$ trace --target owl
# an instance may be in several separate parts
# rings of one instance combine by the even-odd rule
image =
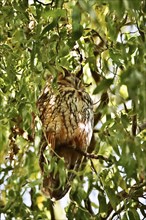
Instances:
[[[63,73],[59,73],[56,78],[56,80],[53,84],[54,77],[49,78],[44,89],[42,93],[38,99],[37,104],[40,119],[42,123],[42,138],[39,156],[39,162],[42,174],[43,179],[42,190],[45,195],[51,198],[60,199],[66,194],[70,187],[71,182],[75,176],[74,172],[70,172],[76,170],[77,172],[80,168],[83,160],[83,157],[78,151],[86,152],[90,144],[91,139],[93,131],[94,118],[93,113],[93,104],[91,99],[89,95],[85,90],[85,85],[80,78],[73,74],[71,74],[66,71]],[[64,160],[64,168],[67,172],[65,186],[62,186],[59,172],[59,169],[54,170],[50,169],[52,162],[59,166],[60,160]]]

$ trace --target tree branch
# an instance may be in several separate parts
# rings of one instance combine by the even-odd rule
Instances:
[[[53,2],[49,3],[44,3],[38,0],[35,0],[35,2],[39,2],[38,3],[43,5],[46,6],[51,5],[52,7],[52,5],[54,1],[54,0],[51,1]]]
[[[117,193],[117,195],[120,199],[121,201],[125,199],[134,199],[132,200],[136,201],[139,199],[137,198],[143,195],[136,194],[136,190],[137,191],[142,188],[146,186],[146,181],[139,184],[136,184],[130,187],[129,188],[129,193],[125,192],[125,190],[121,191],[122,192]],[[109,201],[108,205],[109,209],[108,207],[108,212],[106,218],[103,219],[107,219],[107,218],[111,220],[123,210],[124,210],[125,206],[125,205],[122,206],[116,211],[112,214],[113,210],[111,203]],[[141,194],[143,194],[143,191],[141,191]]]
[[[53,208],[54,204],[52,200],[48,200],[48,208],[50,212],[51,215],[51,219],[53,220],[57,220],[55,219],[54,206]]]
[[[98,155],[92,154],[85,152],[78,148],[77,148],[69,147],[74,150],[83,156],[90,159],[99,159],[103,160],[107,162],[112,162],[109,158],[105,157],[102,155]]]
[[[137,115],[135,114],[132,119],[132,135],[135,136],[136,136],[137,124]]]

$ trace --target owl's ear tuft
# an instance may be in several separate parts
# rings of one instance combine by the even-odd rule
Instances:
[[[57,75],[62,74],[63,78],[65,77],[69,77],[71,75],[67,69],[66,68],[61,66],[61,73],[60,73]]]

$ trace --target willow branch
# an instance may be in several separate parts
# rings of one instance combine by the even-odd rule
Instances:
[[[135,193],[137,192],[135,191],[139,191],[138,190],[143,188],[144,191],[146,189],[144,188],[146,185],[146,181],[139,184],[136,184],[130,187],[129,188],[129,193],[125,192],[124,190],[118,193],[117,195],[120,199],[121,201],[125,199],[130,199],[128,198],[135,200],[136,202],[139,196],[140,198],[140,195]],[[124,205],[120,207],[119,208],[119,209],[112,214],[113,210],[111,203],[109,201],[108,206],[108,212],[106,218],[102,218],[104,219],[108,219],[107,218],[111,220],[123,210],[124,210],[125,206]],[[143,194],[143,191],[140,192],[142,197]]]
[[[136,136],[137,124],[137,115],[135,114],[132,119],[132,135],[135,136]]]
[[[49,5],[53,6],[52,5],[54,1],[54,0],[50,3],[45,3],[41,1],[37,0],[35,0],[36,2],[40,4],[45,6]]]
[[[105,157],[102,155],[98,155],[92,154],[85,152],[78,148],[75,148],[69,147],[74,150],[83,156],[90,159],[99,159],[103,160],[107,162],[112,162],[109,158]]]

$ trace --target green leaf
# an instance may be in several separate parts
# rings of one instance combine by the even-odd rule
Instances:
[[[79,7],[77,6],[79,5],[75,5],[73,8],[72,13],[72,22],[75,23],[80,23],[81,19],[81,11]]]
[[[54,18],[56,19],[52,19],[54,20],[49,24],[42,30],[41,37],[43,37],[43,35],[44,35],[55,27],[56,27],[58,19]]]
[[[125,214],[123,215],[122,220],[129,220],[127,216],[127,213],[123,213]]]
[[[83,26],[81,24],[75,23],[73,26],[72,39],[76,41],[77,40],[82,36],[83,32]]]
[[[65,163],[63,159],[60,159],[58,163],[58,167],[59,177],[60,187],[63,186],[63,188],[65,184],[67,179],[67,174],[66,176],[67,172],[66,174],[67,171],[65,165]]]
[[[111,205],[112,206],[115,211],[117,206],[120,202],[120,201],[118,197],[115,193],[115,190],[112,188],[106,186],[105,189],[105,190],[110,201]]]
[[[104,194],[99,193],[98,198],[99,204],[99,208],[100,214],[102,218],[106,218],[107,214],[108,206],[107,208],[106,197]]]
[[[117,51],[117,50],[110,49],[109,51],[110,55],[110,57],[114,62],[115,63],[119,66],[121,66],[123,61],[123,57],[122,56],[121,51]]]
[[[113,82],[113,78],[108,78],[110,79],[103,79],[95,89],[93,93],[94,94],[96,94],[102,91],[107,91],[107,88],[108,90],[110,86]]]
[[[129,120],[126,114],[121,114],[121,120],[124,127],[125,128],[127,128],[129,125]]]
[[[72,39],[76,41],[77,40],[82,36],[83,32],[83,26],[81,24],[81,12],[78,6],[76,6],[78,5],[74,6],[72,14]]]
[[[135,209],[130,209],[128,212],[129,219],[140,220],[140,217],[138,213]]]
[[[104,219],[112,217],[116,220],[119,216],[124,220],[145,218],[145,206],[142,199],[144,192],[144,186],[137,189],[132,185],[138,186],[145,178],[146,165],[145,161],[146,149],[146,135],[144,130],[135,137],[131,135],[133,120],[133,115],[137,115],[137,128],[144,127],[146,116],[145,108],[146,104],[146,43],[145,34],[146,30],[145,19],[146,8],[145,1],[135,0],[131,1],[81,0],[77,1],[61,0],[41,0],[37,1],[1,0],[0,5],[0,136],[0,165],[2,208],[3,216],[7,219],[53,219],[52,212],[59,213],[59,219],[67,219],[72,220],[76,219],[87,220]],[[56,78],[59,72],[63,72],[63,69],[73,74],[81,70],[84,83],[80,89],[80,95],[85,88],[93,100],[95,123],[94,132],[89,152],[93,151],[93,155],[100,154],[111,159],[110,164],[102,159],[82,160],[84,163],[80,165],[79,170],[69,170],[65,168],[67,162],[59,161],[58,157],[47,149],[43,153],[45,159],[44,172],[42,176],[39,164],[39,158],[42,145],[42,133],[49,129],[48,122],[50,115],[43,115],[44,121],[47,116],[46,128],[44,129],[39,119],[39,114],[36,108],[36,103],[50,75],[55,78],[52,84],[55,92],[58,88]],[[50,198],[46,198],[40,191],[42,180],[44,175],[51,175],[51,178],[56,178],[61,184],[54,187],[65,189],[67,175],[71,172],[77,177],[69,181],[71,188],[65,210],[57,204],[54,208]],[[78,112],[73,112],[71,116],[78,115],[83,117],[85,108]],[[82,131],[73,133],[74,143],[78,142],[74,136],[78,133],[82,138]],[[63,107],[58,101],[58,108],[55,108],[55,113]],[[102,97],[108,92],[109,103]],[[121,213],[117,212],[124,203],[125,206]],[[38,196],[42,199],[38,208],[37,200]],[[72,116],[69,121],[73,127],[74,125]],[[85,95],[83,98],[87,104],[88,100]],[[83,128],[82,123],[78,123],[78,127]],[[86,119],[90,118],[90,114],[86,114]],[[68,95],[69,101],[74,97]],[[125,191],[124,196],[119,190]],[[24,199],[25,191],[28,198]],[[99,198],[94,198],[93,192]],[[56,144],[60,142],[57,137]],[[44,138],[49,138],[47,133]],[[71,163],[75,160],[73,156]],[[71,88],[72,92],[76,88]],[[66,119],[66,114],[62,121]],[[82,122],[87,122],[83,118]],[[69,141],[66,145],[73,142]],[[62,211],[66,212],[63,216]],[[88,130],[86,126],[84,131]]]
[[[46,9],[42,12],[42,17],[47,19],[49,17],[55,18],[59,17],[63,17],[66,16],[66,10],[65,9],[55,8],[52,10],[48,10],[48,8],[44,8]]]

